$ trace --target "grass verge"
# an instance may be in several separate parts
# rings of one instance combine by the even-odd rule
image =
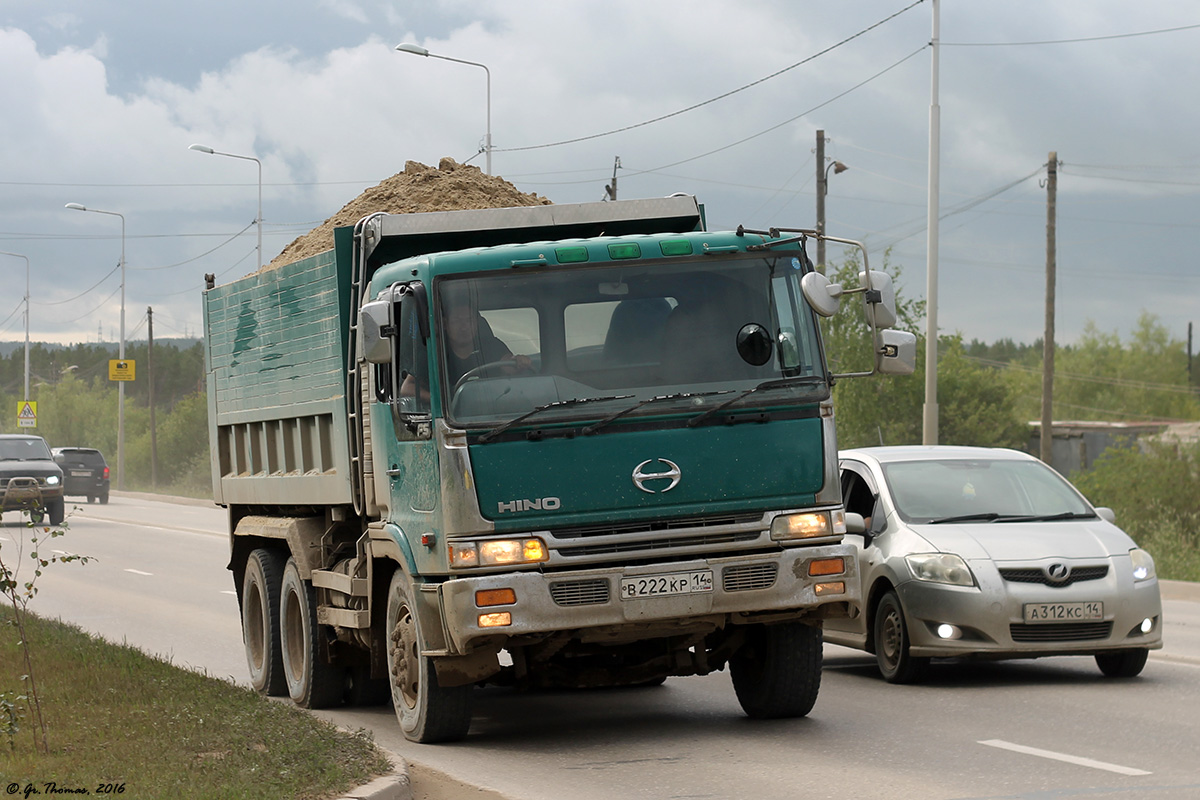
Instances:
[[[27,616],[27,626],[43,713],[48,726],[49,756],[34,749],[33,726],[37,723],[24,700],[23,665],[12,608],[0,609],[0,713],[13,704],[15,712],[0,715],[0,792],[22,795],[58,793],[119,794],[139,798],[332,798],[391,770],[389,762],[366,733],[347,733],[290,705],[269,700],[250,690],[197,672],[181,669],[127,646],[113,645],[64,623]]]

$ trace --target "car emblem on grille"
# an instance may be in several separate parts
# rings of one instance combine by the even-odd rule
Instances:
[[[635,467],[632,476],[635,486],[642,491],[648,493],[664,493],[674,488],[679,484],[681,477],[681,471],[677,464],[667,459],[658,458],[645,460]],[[644,472],[643,470],[646,466],[656,461],[667,466],[667,470],[660,472]],[[647,487],[645,482],[668,479],[670,483],[665,488],[657,489]]]
[[[1046,573],[1049,579],[1054,582],[1060,583],[1067,580],[1070,574],[1070,569],[1066,564],[1058,563],[1050,564],[1046,569]]]

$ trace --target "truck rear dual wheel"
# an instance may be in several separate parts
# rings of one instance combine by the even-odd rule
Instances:
[[[287,693],[287,685],[283,670],[279,630],[280,588],[285,561],[284,556],[278,551],[261,547],[250,553],[242,582],[241,603],[243,637],[252,686],[258,692],[273,696],[280,696]]]
[[[279,610],[280,645],[287,691],[294,703],[305,708],[324,708],[341,705],[346,687],[346,669],[328,662],[328,645],[317,622],[316,593],[312,584],[301,577],[295,558],[289,558],[283,572],[280,589]]]
[[[394,574],[389,588],[386,621],[388,640],[388,668],[394,709],[404,735],[411,741],[423,743],[458,741],[466,736],[471,722],[473,686],[441,687],[431,658],[421,655],[422,641],[420,622],[413,599],[413,588],[406,574],[398,569]]]
[[[796,623],[774,625],[755,625],[747,631],[748,641],[730,660],[730,673],[737,697],[745,713],[752,718],[762,719],[804,717],[813,708],[819,691],[822,665],[822,632],[819,627]]]

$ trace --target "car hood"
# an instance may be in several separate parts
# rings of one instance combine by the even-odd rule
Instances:
[[[1097,559],[1126,554],[1136,545],[1121,529],[1101,519],[1025,523],[982,523],[911,526],[939,552],[955,553],[967,560],[989,559],[996,562],[1033,560],[1043,558]]]

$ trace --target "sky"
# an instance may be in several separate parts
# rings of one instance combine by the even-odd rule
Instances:
[[[59,344],[113,342],[120,338],[122,245],[124,241],[126,340],[144,340],[152,308],[155,339],[202,335],[201,292],[206,272],[222,284],[255,270],[259,160],[262,172],[262,261],[413,160],[434,166],[446,156],[482,167],[489,104],[493,173],[559,204],[602,200],[615,173],[619,199],[690,192],[705,205],[709,229],[816,226],[817,131],[825,131],[827,232],[866,243],[872,266],[893,273],[902,297],[926,298],[931,109],[936,76],[940,139],[938,158],[937,317],[940,331],[983,341],[1035,342],[1045,331],[1048,159],[1058,153],[1055,341],[1071,345],[1089,328],[1127,339],[1147,313],[1179,341],[1200,318],[1197,252],[1200,204],[1200,8],[1172,0],[940,1],[936,74],[933,68],[934,0],[738,0],[408,0],[212,0],[201,5],[144,0],[0,0],[0,252],[0,289],[0,342],[24,339],[25,256],[29,263],[30,338]],[[413,43],[466,64],[394,51],[399,43]],[[193,142],[243,159],[191,152]],[[107,214],[65,209],[72,202]]]

